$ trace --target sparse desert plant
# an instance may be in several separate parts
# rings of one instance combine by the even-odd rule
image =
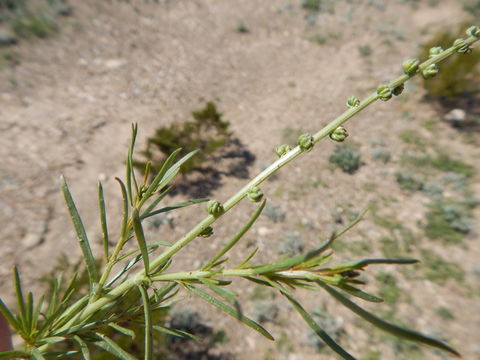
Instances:
[[[337,145],[333,154],[330,156],[329,161],[336,166],[346,173],[351,174],[355,173],[360,167],[360,158],[361,156],[359,150],[352,146],[341,145]]]
[[[152,174],[160,171],[164,160],[177,149],[181,147],[180,156],[183,156],[195,150],[199,150],[196,156],[186,163],[180,168],[180,172],[185,174],[195,170],[199,170],[202,166],[212,154],[227,143],[231,137],[231,133],[229,130],[230,123],[222,119],[223,115],[217,110],[217,106],[212,102],[207,102],[204,108],[192,112],[193,120],[180,123],[174,123],[169,126],[162,126],[157,129],[154,136],[148,138],[146,150],[143,153],[147,161],[135,161],[133,166],[146,171],[148,162],[150,162],[149,168]]]
[[[160,207],[161,202],[170,191],[172,181],[184,165],[195,156],[196,151],[189,152],[178,160],[179,148],[168,156],[154,176],[137,179],[133,164],[134,147],[137,134],[137,125],[132,125],[132,137],[126,158],[126,175],[124,181],[116,177],[123,197],[123,215],[117,242],[113,241],[111,228],[107,225],[107,216],[102,184],[98,185],[98,201],[103,249],[101,267],[95,260],[86,231],[65,179],[61,177],[61,187],[82,252],[88,276],[88,291],[76,293],[78,286],[76,275],[64,284],[61,276],[55,279],[59,286],[47,296],[34,299],[32,292],[25,295],[18,269],[14,268],[14,282],[17,301],[17,316],[0,300],[0,311],[25,344],[23,348],[0,353],[1,358],[49,359],[75,357],[90,358],[90,348],[96,347],[116,358],[128,360],[136,359],[106,332],[112,328],[121,336],[133,336],[131,324],[140,324],[143,329],[143,359],[152,359],[157,350],[152,335],[156,331],[185,338],[192,335],[155,323],[155,316],[164,312],[181,299],[180,292],[186,291],[238,320],[272,341],[274,339],[267,329],[240,311],[236,294],[229,286],[233,279],[243,279],[270,290],[285,298],[306,323],[322,341],[342,358],[350,360],[356,359],[336,342],[319,323],[299,302],[295,290],[301,288],[313,291],[322,290],[361,318],[384,331],[405,339],[425,344],[459,357],[459,352],[443,341],[385,320],[365,310],[348,296],[375,303],[382,302],[381,298],[365,292],[361,287],[364,283],[359,277],[369,266],[387,264],[405,265],[417,263],[416,259],[365,259],[333,263],[332,243],[360,221],[365,211],[344,228],[331,234],[316,247],[297,256],[286,256],[255,265],[251,264],[258,249],[243,255],[243,261],[232,265],[226,256],[253,225],[265,208],[266,200],[260,185],[273,174],[295,159],[311,151],[320,140],[329,137],[334,141],[343,142],[348,135],[342,124],[378,100],[386,101],[401,94],[405,82],[420,72],[425,78],[433,77],[438,71],[436,64],[457,52],[462,52],[480,39],[480,27],[473,26],[467,30],[468,38],[438,53],[422,63],[414,58],[403,63],[403,75],[381,86],[363,100],[352,97],[347,100],[348,110],[314,134],[301,134],[294,149],[285,144],[276,148],[278,159],[252,179],[226,201],[195,199],[174,205]],[[248,221],[207,261],[196,268],[188,268],[183,271],[173,271],[169,269],[176,256],[194,240],[203,241],[214,234],[213,224],[245,198],[252,202],[252,213]],[[172,243],[163,241],[147,242],[143,226],[144,220],[156,215],[205,202],[205,217],[178,240]],[[60,344],[70,344],[75,350],[53,351]],[[134,250],[126,250],[125,245],[130,242],[136,244]],[[145,174],[154,169],[147,163]],[[456,270],[452,267],[443,271]],[[140,269],[133,268],[137,263]]]

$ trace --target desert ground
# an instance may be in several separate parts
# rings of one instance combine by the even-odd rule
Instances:
[[[325,1],[319,12],[304,8],[301,0],[228,0],[104,1],[69,1],[74,12],[58,19],[58,32],[47,38],[26,38],[7,48],[18,56],[18,61],[2,63],[0,71],[0,235],[0,279],[2,299],[14,308],[12,268],[18,265],[25,287],[40,295],[46,287],[40,279],[53,270],[64,255],[75,264],[81,255],[59,185],[60,174],[65,175],[96,252],[101,253],[101,234],[97,206],[97,181],[103,181],[112,233],[118,232],[121,213],[121,194],[114,178],[124,176],[124,161],[130,137],[130,123],[138,123],[138,157],[157,127],[190,120],[193,112],[212,100],[229,123],[231,132],[253,160],[244,167],[250,178],[275,160],[274,146],[292,141],[303,132],[315,132],[345,110],[348,96],[366,97],[376,86],[402,74],[401,62],[418,55],[424,44],[439,32],[478,19],[464,7],[464,1]],[[428,237],[426,233],[429,212],[437,202],[480,200],[480,135],[476,130],[460,131],[443,120],[446,111],[427,98],[420,76],[409,82],[403,94],[389,101],[375,103],[345,125],[350,135],[346,141],[361,153],[360,168],[352,174],[341,171],[328,161],[337,144],[327,138],[261,186],[270,205],[269,213],[262,216],[231,256],[232,263],[238,263],[257,245],[257,263],[281,257],[284,246],[300,251],[312,248],[370,203],[371,209],[364,220],[335,244],[335,261],[392,256],[420,259],[420,265],[400,267],[378,266],[365,273],[368,291],[386,296],[385,304],[364,305],[371,311],[448,341],[462,352],[465,359],[480,359],[480,246],[478,242],[480,207],[471,206],[465,222],[469,229],[453,242]],[[226,332],[227,339],[201,358],[221,359],[227,355],[237,360],[298,359],[334,359],[334,353],[312,340],[311,332],[285,300],[238,280],[233,285],[247,314],[269,314],[262,320],[278,341],[269,341],[189,295],[176,308],[197,310],[209,326]],[[382,335],[323,293],[304,290],[297,293],[307,309],[316,309],[327,328],[336,333],[341,344],[362,360],[391,359],[445,359],[449,357],[437,351]],[[216,225],[214,237],[196,240],[175,257],[173,269],[196,269],[249,218],[253,206],[244,201]],[[203,206],[194,206],[174,212],[148,228],[149,237],[173,242],[203,218]],[[436,154],[442,152],[473,169],[466,179],[438,168],[426,173],[404,162],[406,154]],[[248,178],[224,172],[209,197],[225,201],[245,183]],[[422,189],[403,188],[399,173],[423,179]],[[188,200],[193,194],[180,192],[165,199],[166,205]]]

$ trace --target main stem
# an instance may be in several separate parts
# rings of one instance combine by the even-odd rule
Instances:
[[[145,270],[142,270],[129,279],[122,283],[102,297],[86,306],[79,317],[72,319],[62,327],[55,332],[58,333],[67,329],[80,321],[87,319],[104,306],[122,295],[141,282],[146,281]],[[299,156],[303,151],[297,146],[281,157],[260,173],[223,204],[224,210],[222,216],[243,199],[246,195],[249,189],[260,184],[281,168]],[[202,220],[191,230],[155,259],[150,262],[150,269],[155,269],[164,263],[193,240],[206,228],[216,221],[219,217],[208,215]],[[358,113],[379,99],[379,95],[375,91],[366,98],[357,106],[349,109],[335,119],[313,135],[315,144],[327,136],[337,128]],[[419,70],[413,75],[402,75],[388,83],[388,86],[393,89],[405,83],[412,77],[416,75],[431,64],[439,63],[453,54],[461,47],[459,46],[452,46],[439,54],[427,60],[419,65]],[[466,44],[471,45],[480,39],[474,37],[470,37],[466,40]]]

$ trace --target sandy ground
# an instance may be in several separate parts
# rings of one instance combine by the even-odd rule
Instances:
[[[38,278],[53,267],[62,252],[74,259],[80,254],[58,184],[60,173],[66,176],[91,239],[101,238],[96,205],[96,182],[101,179],[105,186],[111,225],[116,228],[120,211],[120,194],[113,177],[123,175],[123,159],[127,149],[131,121],[139,124],[139,149],[157,126],[185,120],[208,100],[214,100],[236,136],[257,159],[249,170],[253,176],[275,158],[271,149],[281,142],[285,128],[314,131],[343,111],[346,98],[353,94],[362,97],[383,82],[401,73],[400,62],[416,54],[421,43],[444,26],[456,24],[469,17],[457,1],[440,1],[436,7],[421,4],[417,9],[398,1],[338,1],[334,14],[320,13],[314,25],[309,24],[299,1],[200,1],[132,2],[86,0],[74,4],[74,16],[63,20],[60,34],[48,40],[24,41],[17,47],[22,64],[0,70],[0,159],[0,227],[1,231],[0,276],[2,296],[11,304],[11,267],[19,265],[26,287],[39,291]],[[358,210],[371,200],[379,201],[382,215],[395,217],[421,237],[417,222],[422,221],[428,200],[424,195],[411,196],[400,192],[393,175],[404,149],[398,134],[405,129],[415,129],[479,169],[480,148],[461,141],[456,131],[441,123],[435,135],[420,126],[422,120],[439,118],[430,104],[422,101],[421,80],[414,80],[403,97],[372,106],[347,125],[351,136],[365,155],[365,165],[353,176],[329,168],[328,157],[335,145],[326,140],[264,187],[268,198],[288,213],[286,222],[275,224],[263,217],[248,237],[262,249],[258,261],[276,257],[276,242],[286,230],[299,230],[310,247],[333,228],[331,213],[346,203]],[[425,280],[410,280],[400,276],[398,285],[414,299],[399,306],[397,316],[418,329],[440,335],[462,350],[465,360],[480,357],[479,336],[479,300],[451,281],[442,287]],[[332,359],[331,352],[317,353],[305,343],[306,328],[284,302],[281,308],[283,325],[271,325],[277,335],[284,331],[295,347],[287,352],[208,309],[207,320],[220,327],[236,329],[227,332],[232,340],[224,346],[240,359],[267,359],[272,350],[274,359]],[[198,266],[218,244],[245,221],[252,206],[243,204],[216,228],[218,237],[194,243],[177,256],[176,268]],[[346,324],[348,349],[360,356],[368,346],[384,351],[383,359],[396,359],[391,346],[368,343],[370,327],[366,331],[354,326],[354,317],[326,298],[302,292],[300,297],[308,308],[322,303]],[[472,238],[464,248],[444,248],[438,242],[430,246],[462,264],[470,287],[479,289],[472,272],[480,254],[478,244]],[[199,208],[177,212],[174,216],[175,228],[162,237],[172,241],[202,217]],[[346,237],[345,241],[377,240],[386,232],[369,218]],[[374,163],[368,155],[379,138],[393,155],[389,164]],[[244,183],[245,179],[225,178],[223,186],[211,196],[224,201]],[[437,306],[449,306],[455,311],[455,321],[445,324],[434,314]],[[368,58],[361,56],[357,47],[368,44],[374,51]],[[421,359],[443,359],[439,354],[426,348]],[[249,250],[242,244],[233,259],[239,260]],[[239,283],[238,288],[247,300],[251,287]],[[249,34],[235,31],[241,22],[250,30]],[[326,39],[323,45],[309,39],[318,34]],[[375,191],[365,191],[366,183],[375,183]],[[166,201],[171,204],[185,198],[181,195]],[[471,185],[478,196],[479,183]],[[382,256],[375,246],[372,255]]]

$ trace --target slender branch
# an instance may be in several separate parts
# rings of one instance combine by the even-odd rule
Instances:
[[[223,204],[224,212],[218,216],[208,215],[202,220],[192,229],[156,258],[150,262],[150,269],[154,269],[163,264],[197,237],[198,235],[242,200],[253,186],[258,186],[281,168],[301,155],[303,151],[299,146],[297,146],[281,157],[260,173]],[[142,270],[132,277],[116,287],[100,298],[86,306],[80,316],[70,321],[57,331],[61,331],[80,321],[87,319],[97,311],[123,294],[147,279],[145,275],[145,270]],[[367,97],[357,106],[347,110],[312,136],[315,144],[330,134],[338,127],[367,107],[377,101],[380,97],[378,93],[374,92]],[[438,63],[448,58],[464,45],[456,45],[445,50],[420,64],[418,70],[414,73],[410,75],[402,75],[388,83],[388,87],[392,90],[408,81],[430,65]],[[164,280],[162,281],[182,280],[181,276],[186,280],[192,276],[205,275],[209,272],[191,272],[189,273],[181,273],[161,275],[152,277],[153,280]],[[226,270],[223,274],[231,274],[228,276],[246,276],[247,270]],[[480,39],[472,36],[465,40],[464,44],[471,45]]]

